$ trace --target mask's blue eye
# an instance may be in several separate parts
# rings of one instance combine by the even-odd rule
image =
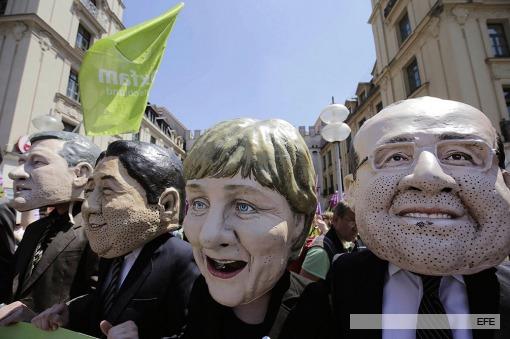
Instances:
[[[236,210],[237,210],[242,213],[251,213],[255,211],[255,208],[249,204],[243,202],[240,202],[236,203]]]
[[[194,202],[193,200],[192,207],[196,210],[201,210],[206,208],[208,206],[205,203],[199,200],[195,200]]]

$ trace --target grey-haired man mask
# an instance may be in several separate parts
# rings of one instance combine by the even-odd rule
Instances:
[[[8,174],[13,181],[14,197],[9,204],[19,211],[26,211],[43,207],[54,207],[54,211],[49,215],[29,225],[15,255],[12,275],[13,279],[13,300],[19,300],[10,305],[14,309],[8,313],[5,309],[0,314],[0,325],[30,318],[33,314],[27,311],[27,307],[35,312],[39,312],[56,303],[66,301],[72,297],[86,293],[91,289],[92,278],[97,268],[97,257],[90,251],[82,226],[69,215],[77,215],[85,186],[93,170],[93,166],[100,152],[99,148],[83,136],[74,133],[58,131],[36,133],[30,137],[32,147],[27,153],[20,155],[18,166]]]
[[[44,132],[35,134],[31,138],[32,146],[29,152],[20,156],[19,166],[9,173],[9,177],[14,181],[14,197],[10,205],[19,211],[25,211],[43,207],[65,205],[72,201],[81,200],[84,187],[92,173],[94,163],[100,151],[98,147],[94,145],[84,137],[77,134],[66,132]]]

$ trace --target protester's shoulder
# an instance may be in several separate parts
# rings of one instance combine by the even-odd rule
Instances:
[[[501,283],[501,281],[505,283],[509,286],[510,286],[510,260],[506,260],[494,268],[496,268],[496,273],[500,281]]]
[[[325,279],[327,273],[330,267],[330,260],[328,254],[324,248],[320,247],[311,247],[308,251],[302,265],[302,269],[309,273],[321,278],[321,279]]]
[[[85,228],[84,225],[84,221],[81,213],[79,213],[73,217],[73,221],[72,221],[74,230],[75,229],[80,229],[83,233]]]
[[[158,250],[161,254],[167,257],[172,261],[178,261],[183,263],[187,263],[193,261],[193,254],[192,249],[189,243],[169,233],[164,233],[166,234],[160,236],[161,240],[161,244]]]
[[[167,233],[162,236],[165,238],[164,243],[162,246],[164,250],[169,252],[176,251],[183,254],[192,254],[192,250],[190,245],[189,243],[170,233]]]
[[[11,219],[15,221],[15,216],[16,218],[15,211],[15,210],[11,208],[5,203],[1,203],[0,206],[0,218],[3,218],[11,220]]]
[[[288,295],[292,297],[299,297],[308,284],[312,283],[312,281],[300,275],[293,272],[290,272],[289,281]]]
[[[49,221],[48,222],[49,218],[47,216],[42,218],[41,218],[29,224],[26,228],[24,232],[23,237],[20,244],[20,248],[25,242],[29,242],[39,233],[38,230],[42,225],[47,225]]]
[[[321,259],[326,260],[329,262],[329,258],[327,253],[325,249],[322,247],[317,246],[313,246],[311,247],[310,247],[306,255],[305,261],[305,263],[307,259],[306,258],[310,258],[311,260],[313,258],[317,260]]]
[[[377,259],[373,253],[369,250],[360,251],[349,253],[345,253],[339,256],[334,262],[331,269],[332,273],[341,272],[352,271],[363,270],[366,264]]]
[[[279,337],[281,339],[314,338],[329,338],[329,336],[322,335],[328,332],[332,323],[331,316],[331,311],[329,301],[329,284],[325,281],[322,280],[308,284],[302,293],[295,306],[291,311],[284,324]]]
[[[73,217],[73,226],[66,230],[65,232],[74,232],[75,237],[74,242],[78,242],[82,244],[84,246],[88,243],[88,239],[85,232],[84,222],[80,212],[80,214],[77,215]]]

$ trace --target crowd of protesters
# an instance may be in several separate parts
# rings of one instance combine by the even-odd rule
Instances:
[[[323,212],[317,206],[315,175],[308,148],[295,128],[281,120],[238,119],[217,124],[197,140],[183,163],[172,151],[153,144],[131,141],[115,141],[102,151],[81,135],[67,132],[42,132],[31,135],[31,150],[19,156],[19,164],[9,175],[14,184],[14,197],[0,206],[0,335],[3,328],[25,321],[44,331],[54,331],[61,327],[96,337],[115,338],[253,339],[328,338],[510,338],[510,267],[507,256],[510,251],[510,176],[506,170],[503,146],[490,121],[479,110],[462,103],[428,97],[396,103],[366,122],[357,134],[352,151],[357,170],[346,178],[347,196]],[[396,329],[386,323],[353,329],[352,315],[417,314],[415,328]],[[501,322],[499,328],[475,329],[454,327],[445,314],[497,314]],[[29,222],[20,241],[14,236],[20,230],[15,214],[44,209],[38,220]],[[442,316],[441,325],[421,326],[422,315]]]

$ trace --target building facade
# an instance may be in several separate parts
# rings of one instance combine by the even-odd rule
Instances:
[[[79,99],[78,75],[85,52],[95,41],[124,29],[122,18],[125,7],[122,0],[0,0],[0,81],[0,150],[5,161],[0,166],[0,183],[5,194],[3,200],[12,196],[12,183],[8,178],[8,174],[17,163],[17,156],[27,136],[37,131],[31,121],[38,116],[50,115],[62,120],[65,130],[83,133],[81,105]],[[139,140],[155,143],[168,148],[173,148],[180,157],[184,156],[184,138],[186,129],[166,108],[148,104],[139,133],[110,136],[91,137],[93,142],[103,149],[111,142],[118,139]]]
[[[369,19],[373,32],[377,59],[370,82],[371,90],[364,83],[360,83],[356,92],[356,99],[351,103],[345,102],[352,112],[346,122],[350,125],[353,137],[362,122],[390,104],[403,99],[428,95],[467,103],[483,111],[502,135],[504,140],[508,167],[510,143],[510,7],[509,0],[372,0],[372,12]],[[352,172],[349,162],[349,140],[342,143],[341,154],[344,175]]]
[[[148,142],[156,144],[165,148],[173,149],[176,154],[182,159],[185,155],[185,149],[184,138],[186,131],[186,127],[169,111],[164,107],[155,105],[149,103],[146,108],[143,120],[139,132],[131,135],[131,139],[134,140]],[[125,134],[123,139],[130,139]]]
[[[9,197],[12,187],[7,175],[18,159],[13,155],[19,151],[18,143],[32,133],[37,131],[31,122],[36,116],[49,115],[62,119],[65,129],[71,131],[82,122],[78,88],[78,72],[85,52],[93,42],[106,35],[112,34],[124,28],[122,21],[124,6],[121,0],[0,0],[0,85],[0,150],[4,156],[4,162],[0,168],[0,174],[3,178],[4,189]],[[107,145],[108,137],[93,138],[99,146]]]

